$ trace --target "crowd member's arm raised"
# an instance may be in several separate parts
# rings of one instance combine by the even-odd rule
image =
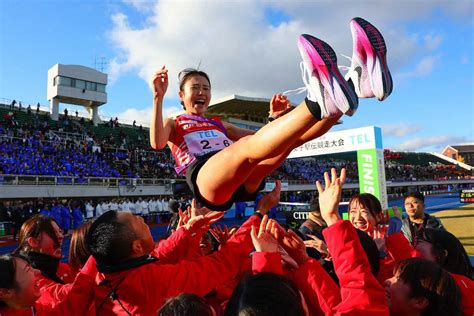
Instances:
[[[220,212],[212,212],[208,210],[205,214],[203,209],[197,209],[195,200],[193,198],[192,206],[184,212],[180,210],[180,218],[177,230],[166,239],[161,241],[154,250],[152,254],[160,259],[164,263],[175,263],[185,259],[191,259],[196,257],[199,249],[199,243],[202,237],[207,231],[209,228],[206,223],[203,227],[199,226],[200,222],[192,219],[200,216],[209,219],[209,224],[211,224],[223,217],[224,213]],[[196,215],[201,213],[205,215]]]
[[[250,233],[252,226],[259,226],[261,222],[260,215],[265,215],[272,206],[279,201],[280,187],[278,184],[273,191],[263,197],[260,204],[259,213],[250,217],[227,242],[221,249],[208,256],[204,256],[194,260],[185,260],[173,265],[167,264],[153,264],[145,268],[147,271],[143,273],[143,284],[151,289],[143,291],[148,302],[152,302],[150,308],[160,307],[164,302],[165,298],[172,297],[182,293],[192,293],[197,295],[204,296],[216,287],[231,279],[235,276],[239,269],[241,261],[248,257],[249,253],[254,249]]]
[[[316,185],[319,193],[319,199],[321,210],[321,215],[329,226],[323,232],[328,248],[331,253],[336,273],[340,281],[341,295],[341,303],[336,306],[333,313],[339,315],[388,315],[388,306],[386,300],[385,291],[372,274],[368,260],[361,245],[355,229],[350,222],[341,220],[338,210],[342,189],[345,179],[346,172],[343,168],[339,178],[334,167],[331,171],[331,179],[326,171],[324,175],[325,181],[325,189],[318,180]]]
[[[279,236],[276,232],[276,222],[273,220],[269,220],[267,215],[264,215],[259,228],[252,226],[251,231],[251,236],[255,251],[252,256],[252,273],[269,272],[279,274],[283,274],[281,260],[281,255],[278,249],[278,242],[274,235]]]

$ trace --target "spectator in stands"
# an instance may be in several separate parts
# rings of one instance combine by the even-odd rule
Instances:
[[[17,240],[17,236],[20,231],[20,228],[26,220],[28,218],[20,204],[19,206],[15,206],[11,207],[11,216],[13,223],[14,230],[13,235],[13,240]]]
[[[92,200],[88,200],[85,205],[86,215],[86,219],[90,219],[94,218],[94,208]]]
[[[102,208],[102,203],[99,201],[97,201],[97,204],[95,210],[95,217],[97,217],[101,216],[104,212]]]
[[[63,235],[67,235],[69,230],[71,227],[71,223],[73,219],[73,216],[71,215],[71,211],[68,205],[61,204],[60,206],[61,226],[61,227],[63,231]]]
[[[83,224],[84,220],[84,216],[83,214],[80,206],[79,203],[75,203],[75,204],[73,207],[72,215],[73,219],[73,229],[76,229]]]
[[[51,217],[51,212],[49,208],[51,207],[47,204],[44,204],[44,205],[40,210],[39,214],[46,217]]]
[[[56,223],[62,223],[61,217],[62,217],[61,211],[62,207],[62,206],[57,199],[56,201],[53,202],[53,205],[51,209],[50,216],[54,219]]]
[[[403,219],[402,231],[405,236],[409,241],[410,243],[414,243],[417,234],[421,233],[423,229],[428,228],[445,229],[440,220],[437,218],[426,213],[425,212],[424,195],[419,192],[412,192],[405,196],[404,203],[406,212],[408,216],[407,218]]]

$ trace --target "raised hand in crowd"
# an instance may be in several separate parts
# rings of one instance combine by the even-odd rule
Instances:
[[[223,230],[220,226],[216,225],[216,226],[210,228],[209,231],[213,236],[219,243],[221,245],[225,245],[228,239],[229,240],[230,239],[232,235],[236,230],[232,230],[232,232],[228,229],[227,225],[224,225],[224,229]]]
[[[307,248],[312,248],[316,250],[320,253],[321,253],[322,258],[325,259],[329,260],[330,256],[326,243],[322,240],[315,236],[310,234],[305,235],[312,239],[306,240],[305,239],[304,243]]]
[[[280,199],[281,189],[281,182],[282,181],[279,180],[275,181],[275,186],[273,190],[265,195],[263,197],[259,202],[257,206],[257,212],[263,215],[267,214],[271,208],[275,207],[279,203]]]
[[[216,212],[216,214],[212,214],[207,216],[200,215],[195,217],[190,218],[184,226],[185,230],[186,229],[193,234],[199,234],[203,235],[204,234],[209,230],[210,226],[210,224],[215,222],[224,216],[224,212]]]
[[[331,168],[331,179],[329,176],[328,172],[324,172],[325,186],[324,190],[319,180],[315,183],[319,194],[319,201],[321,212],[323,218],[329,226],[334,224],[341,219],[338,210],[341,197],[342,186],[345,182],[346,176],[346,169],[344,168],[341,169],[341,173],[339,177],[337,177],[337,173],[335,168]]]
[[[275,231],[279,229],[275,228],[276,222],[273,220],[269,220],[267,215],[264,215],[259,227],[258,232],[256,227],[254,226],[251,227],[251,232],[250,232],[253,244],[257,252],[278,252],[278,243],[277,238],[273,237],[275,233],[278,237],[278,233]]]
[[[280,245],[282,246],[284,250],[288,253],[291,258],[295,260],[298,265],[301,265],[309,259],[308,255],[306,251],[306,246],[303,240],[292,230],[288,229],[281,239]]]
[[[176,230],[186,225],[189,221],[191,217],[190,212],[189,210],[182,211],[179,207],[178,210],[178,214],[179,218],[178,223],[176,227]]]

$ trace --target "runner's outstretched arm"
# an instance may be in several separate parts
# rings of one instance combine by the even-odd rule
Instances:
[[[154,76],[152,80],[153,101],[152,116],[150,127],[150,143],[152,148],[157,150],[162,149],[165,147],[170,136],[173,126],[174,121],[170,119],[163,121],[162,107],[163,99],[167,89],[168,85],[168,70],[163,66]]]

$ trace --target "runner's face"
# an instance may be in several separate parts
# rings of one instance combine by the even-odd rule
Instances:
[[[414,197],[407,197],[405,200],[405,208],[408,215],[412,217],[419,217],[423,214],[424,210],[424,203],[420,200]]]
[[[349,206],[349,219],[353,226],[358,229],[368,233],[372,233],[376,225],[376,219],[367,208],[362,205],[358,200],[353,200]]]
[[[211,88],[209,83],[205,77],[198,75],[193,75],[187,79],[184,85],[183,90],[179,92],[180,99],[184,104],[187,113],[199,115],[203,115],[207,109],[209,105],[211,97]]]

